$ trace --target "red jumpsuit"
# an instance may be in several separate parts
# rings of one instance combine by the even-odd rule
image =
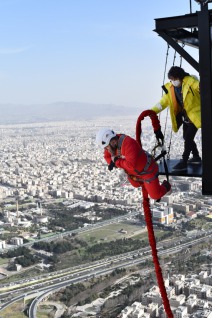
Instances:
[[[120,149],[115,151],[117,152],[112,155],[106,148],[104,151],[104,157],[107,163],[110,164],[112,159],[110,158],[113,156],[118,156],[118,158],[115,162],[116,167],[119,168],[124,169],[128,175],[128,179],[131,184],[135,187],[140,187],[143,183],[149,195],[153,199],[159,199],[167,193],[167,188],[163,185],[159,183],[158,174],[158,166],[156,162],[149,156],[147,154],[138,143],[136,140],[128,136],[125,136],[122,142]],[[121,135],[117,135],[120,140]]]

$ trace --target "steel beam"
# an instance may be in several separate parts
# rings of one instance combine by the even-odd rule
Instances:
[[[155,19],[155,26],[156,26],[155,30],[156,32],[164,30],[173,30],[187,28],[191,29],[192,28],[196,27],[198,24],[198,17],[196,12],[195,14],[191,14],[180,16],[171,17],[165,18],[161,18]]]
[[[199,63],[189,54],[174,40],[168,34],[164,32],[161,31],[157,33],[168,43],[168,44],[178,52],[178,54],[182,56],[195,70],[199,72]]]
[[[208,195],[212,195],[212,48],[211,41],[210,22],[210,18],[208,10],[206,5],[202,5],[201,10],[198,14],[199,43],[199,54],[200,76],[201,109],[202,133],[202,160],[203,164],[202,179],[202,194]]]

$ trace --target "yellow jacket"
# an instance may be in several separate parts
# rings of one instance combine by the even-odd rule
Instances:
[[[184,77],[182,84],[182,91],[184,108],[190,121],[197,127],[195,128],[201,128],[201,109],[200,100],[199,81],[194,77],[189,75]],[[175,96],[174,87],[170,81],[164,85],[168,92],[163,95],[159,103],[158,103],[151,109],[157,113],[157,114],[162,111],[169,106],[170,111],[170,115],[172,123],[172,128],[174,132],[177,132],[179,128],[177,125],[176,116],[179,111],[179,105]]]

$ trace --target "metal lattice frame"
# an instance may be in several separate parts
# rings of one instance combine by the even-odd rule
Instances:
[[[212,38],[212,10],[208,10],[208,3],[212,1],[212,0],[198,0],[197,2],[200,4],[201,10],[194,13],[174,17],[155,19],[155,23],[156,27],[154,31],[160,36],[175,50],[199,73],[200,77],[201,106],[202,134],[202,195],[212,195],[212,125]],[[189,54],[186,51],[179,43],[184,43],[186,47],[188,45],[199,49],[199,61],[197,61]]]

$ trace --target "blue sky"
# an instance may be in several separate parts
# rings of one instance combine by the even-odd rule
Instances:
[[[74,101],[94,103],[104,103],[145,108],[153,106],[160,98],[164,71],[167,46],[166,42],[153,31],[156,23],[153,19],[188,14],[190,10],[190,0],[154,0],[150,1],[138,0],[0,0],[0,104],[8,103],[23,104],[49,103],[60,101]],[[170,49],[168,67],[172,66],[174,51]],[[200,10],[200,6],[192,0],[192,12]],[[183,61],[183,67],[192,74],[197,73]],[[197,50],[193,49],[192,54],[197,54]]]

